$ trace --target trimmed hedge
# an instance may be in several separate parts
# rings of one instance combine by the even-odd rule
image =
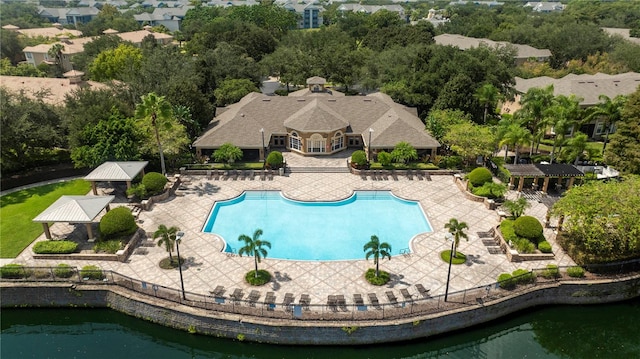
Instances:
[[[278,151],[272,151],[274,152],[270,152],[266,159],[267,166],[270,168],[276,169],[282,167],[284,160],[282,153]]]
[[[364,167],[368,164],[366,153],[362,150],[357,150],[352,153],[351,159],[351,163],[357,166],[359,168]]]
[[[516,284],[526,284],[533,283],[535,279],[535,273],[524,269],[516,269],[512,274],[514,280],[515,280]]]
[[[498,183],[487,182],[479,187],[475,187],[471,186],[471,192],[475,195],[492,199],[502,198],[507,190],[506,186]]]
[[[571,277],[576,278],[580,278],[584,277],[585,273],[584,269],[582,267],[578,266],[573,266],[575,267],[569,267],[567,270],[567,274]]]
[[[551,244],[546,241],[543,241],[538,244],[538,249],[543,253],[552,253],[552,249]]]
[[[542,225],[538,219],[534,217],[530,216],[522,216],[515,220],[514,224],[514,228],[515,234],[521,237],[527,238],[535,243],[539,238],[543,236],[543,229]]]
[[[167,177],[160,173],[154,172],[146,173],[142,179],[142,185],[143,185],[147,195],[152,196],[163,192],[165,186],[168,181]]]
[[[516,283],[513,279],[511,274],[509,273],[503,273],[498,276],[497,282],[498,281],[500,287],[508,290],[513,289],[516,287]]]
[[[492,182],[492,174],[487,168],[483,167],[478,167],[470,172],[466,177],[473,186],[476,187],[482,186],[483,184]]]
[[[64,240],[56,241],[48,240],[46,241],[41,241],[36,243],[33,248],[33,252],[37,254],[67,254],[75,252],[79,246],[76,242]]]
[[[271,275],[268,271],[264,270],[258,270],[258,274],[257,279],[255,275],[255,270],[252,270],[245,274],[245,280],[251,285],[255,286],[259,286],[263,285],[267,283],[271,280]]]
[[[99,225],[100,232],[104,240],[126,236],[133,234],[138,228],[134,217],[129,209],[125,207],[117,207],[106,213],[102,218]]]
[[[80,276],[85,279],[102,280],[104,277],[102,270],[98,267],[94,265],[88,265],[81,268],[80,272]]]
[[[74,273],[74,268],[69,265],[62,263],[57,266],[53,271],[55,276],[59,278],[70,278]]]
[[[560,273],[557,265],[549,264],[548,264],[545,269],[542,273],[542,277],[549,279],[559,278],[560,277]]]
[[[390,280],[390,276],[389,273],[381,270],[379,271],[379,275],[377,278],[375,275],[375,269],[371,268],[367,270],[365,274],[365,278],[369,283],[373,285],[380,286],[385,285]]]
[[[23,265],[17,264],[6,264],[0,268],[0,278],[16,279],[29,277],[31,274],[30,270],[26,269]]]

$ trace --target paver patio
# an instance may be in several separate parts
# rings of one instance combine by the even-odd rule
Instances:
[[[242,288],[246,294],[255,289],[261,290],[263,298],[267,291],[274,291],[279,303],[287,292],[294,293],[297,302],[303,293],[310,295],[311,304],[324,304],[328,295],[344,295],[350,305],[354,293],[376,293],[379,298],[386,298],[385,291],[394,290],[400,297],[400,289],[407,288],[412,295],[418,295],[415,284],[421,283],[434,295],[444,294],[448,265],[440,259],[440,252],[450,248],[450,243],[446,241],[444,225],[451,217],[468,223],[469,242],[461,240],[459,250],[467,255],[467,263],[452,267],[449,292],[453,292],[494,283],[500,273],[513,271],[518,268],[542,268],[550,263],[562,266],[574,265],[573,261],[551,240],[556,260],[510,263],[504,254],[490,254],[476,233],[487,231],[500,221],[496,211],[486,209],[483,204],[467,200],[454,183],[451,175],[431,176],[432,181],[409,179],[402,176],[384,181],[362,180],[359,176],[343,173],[292,173],[285,176],[274,176],[273,180],[208,180],[205,176],[183,177],[185,182],[176,196],[162,203],[155,204],[151,211],[140,213],[140,226],[147,232],[154,232],[160,224],[178,227],[186,233],[180,245],[180,254],[188,260],[183,269],[185,291],[207,295],[218,286],[224,286],[228,294],[236,288]],[[245,190],[281,190],[285,196],[298,200],[335,200],[348,197],[356,190],[389,190],[399,197],[420,201],[434,231],[418,235],[411,241],[411,255],[396,255],[392,259],[381,261],[381,269],[392,273],[392,279],[386,286],[378,287],[368,284],[363,277],[363,273],[374,266],[372,261],[359,260],[331,261],[296,261],[265,258],[259,268],[269,270],[274,276],[273,281],[257,289],[244,282],[244,274],[253,268],[253,258],[233,256],[223,252],[224,243],[218,236],[201,231],[215,201],[236,197]],[[31,246],[12,262],[34,266],[54,266],[62,262],[79,267],[90,264],[144,281],[178,289],[180,285],[178,270],[163,270],[158,267],[159,261],[167,256],[165,249],[154,245],[133,253],[125,263],[115,262],[40,260],[33,260]],[[298,159],[287,153],[287,163],[291,165],[303,160],[306,166],[334,164],[344,166],[343,158]],[[543,220],[547,209],[544,205],[536,202],[525,213]],[[53,235],[66,233],[72,227],[56,223],[52,228]],[[277,246],[277,238],[270,238],[267,232],[262,236]],[[551,229],[545,229],[546,238],[554,237]],[[250,233],[255,229],[247,227],[246,232]],[[369,238],[362,238],[363,245]],[[398,253],[399,248],[394,248],[394,254]]]

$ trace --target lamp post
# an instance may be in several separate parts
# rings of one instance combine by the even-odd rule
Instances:
[[[176,244],[178,259],[178,263],[180,276],[180,280],[182,293],[182,297],[185,301],[186,299],[184,285],[182,272],[181,265],[181,261],[179,249],[179,245],[185,233],[179,230],[176,234]]]
[[[367,158],[370,162],[371,160],[371,141],[372,133],[375,131],[371,128],[369,128],[369,139],[367,147]]]
[[[263,157],[263,169],[265,168],[266,162],[266,152],[264,134],[264,128],[261,128],[260,130],[262,138],[262,147],[263,153],[262,151]]]
[[[445,239],[452,242],[451,247],[449,262],[448,272],[446,285],[444,302],[445,301],[446,303],[448,299],[448,294],[450,278],[451,269],[453,254],[455,241],[452,234],[448,232],[445,236]]]

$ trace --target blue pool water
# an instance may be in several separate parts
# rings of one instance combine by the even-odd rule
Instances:
[[[363,247],[372,235],[377,235],[381,242],[388,242],[392,247],[392,256],[409,249],[409,242],[415,235],[426,232],[431,232],[431,227],[419,203],[398,198],[387,191],[357,191],[350,197],[344,200],[332,202],[304,202],[294,201],[283,197],[279,191],[248,191],[231,200],[216,202],[203,229],[204,232],[219,234],[227,243],[226,251],[236,252],[241,245],[237,238],[243,234],[252,237],[257,228],[264,230],[261,239],[270,241],[273,248],[267,249],[269,258],[304,260],[331,260],[364,259]]]

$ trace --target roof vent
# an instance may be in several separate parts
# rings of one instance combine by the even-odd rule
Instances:
[[[305,102],[305,99],[301,98],[297,99],[298,102]]]
[[[264,102],[268,102],[272,100],[271,99],[267,98],[261,100]]]
[[[336,99],[328,99],[328,102],[336,102]]]
[[[372,99],[366,99],[365,97],[364,101],[367,102],[372,102]]]

